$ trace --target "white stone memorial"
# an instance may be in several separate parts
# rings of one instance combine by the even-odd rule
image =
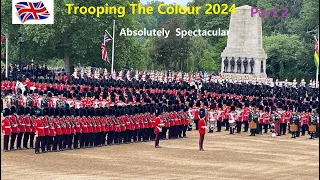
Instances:
[[[258,15],[251,17],[251,6],[245,5],[246,6],[236,7],[236,14],[231,14],[229,29],[229,33],[227,42],[227,46],[221,54],[221,72],[224,78],[232,78],[232,79],[241,77],[244,79],[253,79],[258,78],[262,79],[267,78],[266,69],[266,62],[267,56],[263,48],[262,37],[262,24],[261,19]],[[247,64],[246,73],[245,69],[244,64]],[[228,65],[224,63],[226,63],[226,58],[228,61]],[[252,62],[255,64],[252,67]],[[245,63],[245,58],[247,59]]]

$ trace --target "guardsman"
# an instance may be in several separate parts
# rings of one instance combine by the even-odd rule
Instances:
[[[36,118],[36,114],[35,110],[37,109],[33,108],[31,109],[30,110],[30,116],[31,126],[30,139],[29,143],[30,145],[30,149],[34,149],[35,148],[34,144],[34,140],[36,131],[35,122]]]
[[[36,154],[45,153],[45,142],[44,137],[45,139],[45,134],[44,130],[45,126],[43,123],[41,118],[42,114],[42,110],[40,109],[36,109],[37,120],[36,118],[35,122],[36,134],[35,152]],[[41,152],[40,150],[41,148]]]
[[[22,150],[21,145],[22,139],[25,132],[25,123],[23,115],[24,115],[25,108],[21,106],[18,109],[18,114],[17,119],[19,131],[17,139],[17,148],[18,150]]]
[[[79,109],[75,109],[75,128],[74,143],[74,149],[80,149],[79,142],[80,142],[81,130],[81,126],[80,119],[81,121]]]
[[[31,108],[27,107],[25,109],[24,115],[25,114],[24,118],[25,126],[25,133],[23,139],[23,149],[29,149],[27,145],[28,141],[29,141],[29,137],[31,132],[31,123],[32,125],[30,114],[30,109]]]
[[[160,138],[159,133],[160,133],[162,132],[162,128],[164,125],[162,121],[161,115],[161,111],[160,108],[156,108],[155,113],[156,119],[155,117],[154,127],[154,131],[156,136],[155,137],[155,148],[160,148],[159,143]]]
[[[286,133],[287,124],[287,120],[291,119],[290,118],[290,112],[288,112],[289,110],[288,111],[288,106],[284,105],[283,107],[283,111],[285,111],[281,114],[280,123],[280,133],[281,135],[285,135]]]
[[[81,115],[80,121],[81,129],[80,146],[80,148],[85,148],[87,147],[88,135],[88,124],[86,119],[86,115],[87,111],[86,110],[81,108],[79,112],[80,112],[80,117]]]
[[[56,134],[54,123],[54,108],[50,108],[49,111],[48,115],[49,115],[48,119],[49,131],[47,146],[47,150],[48,152],[52,152],[53,145]]]
[[[209,121],[209,133],[213,133],[217,117],[217,115],[215,109],[215,107],[216,109],[215,104],[211,104],[210,107],[210,109],[208,113],[207,114],[207,118]]]
[[[183,106],[183,112],[184,110],[183,115],[184,119],[183,120],[183,137],[186,138],[187,138],[186,133],[188,126],[188,124],[189,116],[187,112],[188,112],[188,107],[184,105]]]
[[[205,111],[204,109],[200,109],[199,113],[199,117],[200,119],[198,123],[199,127],[199,131],[198,129],[200,137],[199,142],[199,149],[200,151],[204,151],[203,146],[204,138],[207,126],[206,124],[205,115]]]
[[[12,106],[10,109],[10,114],[9,119],[11,126],[11,132],[10,147],[10,151],[12,151],[17,150],[14,147],[14,145],[17,135],[19,132],[18,123],[16,115],[16,110],[15,106]]]
[[[62,150],[62,146],[61,137],[63,133],[62,132],[60,119],[59,115],[60,115],[59,109],[54,109],[54,117],[53,122],[56,134],[54,138],[53,147],[53,152],[60,152],[58,151]]]
[[[11,132],[11,126],[10,121],[8,117],[10,113],[10,110],[7,108],[6,108],[2,111],[4,119],[2,121],[2,132],[4,136],[4,152],[8,152],[9,151],[8,147],[9,143],[9,139]]]
[[[253,106],[252,110],[249,115],[249,120],[248,120],[249,122],[250,134],[251,132],[250,136],[255,136],[257,127],[258,117],[259,119],[259,114],[256,110],[254,106],[254,104],[251,106]]]
[[[293,111],[291,115],[290,122],[290,130],[292,137],[292,138],[296,138],[297,132],[298,131],[299,119],[300,118],[298,114],[297,113]]]
[[[46,151],[48,151],[49,143],[49,127],[48,118],[49,110],[48,108],[44,108],[42,112],[43,114],[42,113],[43,117],[42,115],[41,120],[43,122],[44,128],[45,138],[44,136],[44,141],[46,145]]]

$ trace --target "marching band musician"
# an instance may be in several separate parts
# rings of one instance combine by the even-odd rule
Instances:
[[[314,111],[312,112],[311,113],[309,119],[309,128],[310,138],[308,139],[315,139],[316,130],[317,122],[316,112]],[[310,110],[312,110],[311,108]]]
[[[193,103],[191,102],[189,102],[189,107],[188,112],[190,119],[189,120],[188,127],[188,131],[191,131],[192,129],[192,127],[194,119],[194,112]]]
[[[298,130],[299,122],[299,118],[300,120],[299,114],[294,111],[293,111],[290,118],[290,130],[292,137],[292,138],[296,138]]]
[[[217,121],[217,115],[215,110],[216,106],[215,108],[216,104],[214,103],[210,105],[210,109],[207,115],[208,116],[207,118],[209,121],[209,133],[213,133],[216,121]]]
[[[36,108],[36,115],[37,117],[35,121],[35,127],[36,131],[35,135],[36,137],[35,150],[35,154],[40,154],[45,152],[45,142],[44,137],[45,139],[45,134],[44,129],[45,127],[40,117],[40,116],[44,115],[42,114],[42,110],[38,108],[37,110]],[[40,151],[41,148],[41,153]]]
[[[2,132],[4,136],[4,152],[8,152],[9,151],[8,147],[9,143],[9,138],[11,134],[11,123],[8,117],[10,113],[10,110],[7,108],[6,108],[2,111],[4,119],[2,119]]]
[[[285,112],[282,112],[280,122],[280,133],[281,135],[285,135],[286,134],[287,124],[289,122],[290,118],[290,112],[287,105],[286,105],[284,106],[283,107],[283,111]]]
[[[229,108],[231,105],[230,101],[227,101],[225,106],[225,103],[224,106],[223,110],[224,110],[223,116],[224,114],[223,118],[223,122],[226,128],[225,131],[229,131],[229,118],[230,108]]]
[[[306,107],[302,107],[302,111],[301,115],[300,124],[302,127],[301,129],[302,133],[301,131],[301,136],[305,136],[305,131],[309,130],[308,129],[308,127],[310,115],[307,111],[306,113]]]
[[[155,140],[155,148],[160,148],[159,143],[159,138],[160,140],[159,133],[163,132],[162,131],[162,127],[164,126],[161,115],[161,111],[160,108],[156,108],[155,113],[156,116],[154,124],[154,131],[156,135]]]
[[[242,103],[239,103],[238,106],[236,113],[237,113],[236,124],[237,133],[238,133],[240,134],[243,121],[244,117],[244,113],[245,113],[242,109],[242,105],[243,107]]]
[[[215,132],[221,132],[222,121],[224,116],[223,106],[220,102],[218,105],[217,116],[217,131]]]
[[[252,110],[249,115],[249,122],[250,134],[251,132],[250,136],[255,136],[256,132],[258,119],[259,117],[259,113],[254,106],[255,106],[255,103],[252,103]]]
[[[234,135],[235,126],[236,124],[237,114],[235,106],[231,106],[230,110],[231,110],[229,114],[229,118],[228,122],[229,124],[230,134]]]
[[[204,151],[203,146],[204,138],[207,126],[206,125],[205,115],[205,111],[204,109],[200,109],[199,114],[200,119],[199,122],[199,127],[200,127],[198,131],[199,131],[200,136],[199,143],[199,149],[200,151]]]
[[[259,108],[259,116],[257,133],[258,134],[262,135],[263,125],[263,119],[264,121],[263,116],[265,113],[264,111],[263,113],[264,107],[265,106],[260,105]]]
[[[270,117],[270,109],[269,107],[265,107],[265,111],[263,115],[262,116],[263,122],[262,122],[263,124],[264,134],[267,134],[269,125],[270,121],[269,123]],[[262,129],[261,130],[262,132]]]

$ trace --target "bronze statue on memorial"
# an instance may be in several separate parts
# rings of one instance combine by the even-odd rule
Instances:
[[[227,73],[228,71],[228,67],[229,61],[227,56],[224,60],[224,72]]]
[[[251,72],[249,73],[253,74],[253,71],[255,62],[253,58],[250,60],[250,62]]]
[[[244,74],[248,73],[247,72],[247,70],[248,62],[247,57],[246,56],[243,62],[244,68]]]
[[[237,73],[241,73],[241,65],[242,61],[241,63],[241,58],[239,57],[237,61]]]
[[[230,61],[231,69],[231,73],[235,72],[234,71],[235,63],[234,57],[232,57]]]

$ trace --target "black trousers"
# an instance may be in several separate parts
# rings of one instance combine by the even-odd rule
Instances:
[[[74,136],[74,149],[77,149],[79,146],[80,134],[81,136],[80,132],[76,132],[76,134]]]
[[[192,124],[190,123],[188,123],[188,127],[187,130],[190,131],[192,130]]]
[[[17,144],[16,145],[17,149],[21,149],[21,144],[24,132],[19,132],[17,138]]]
[[[194,122],[196,126],[196,130],[198,130],[198,125],[199,119],[195,120],[194,121]]]
[[[36,139],[35,148],[35,152],[40,152],[40,148],[42,153],[43,152],[45,151],[45,143],[44,138],[46,137],[42,136],[38,136]]]
[[[286,134],[286,130],[287,124],[285,123],[280,123],[280,134],[285,135]]]
[[[11,133],[10,146],[10,150],[13,150],[14,149],[14,145],[17,135],[17,133]]]
[[[267,134],[269,125],[267,124],[263,124],[264,133]]]
[[[131,142],[129,141],[130,137],[130,130],[126,129],[125,133],[123,134],[125,134],[124,141],[125,142]]]
[[[106,143],[107,132],[103,131],[105,132],[101,132],[101,138],[100,145],[105,145]]]
[[[90,147],[91,146],[92,138],[92,134],[90,131],[87,135],[87,140],[86,138],[85,145],[86,147]]]
[[[48,143],[47,144],[47,151],[51,151],[53,147],[54,139],[56,137],[52,136],[48,136],[47,139]]]
[[[180,138],[184,136],[182,135],[183,129],[183,125],[179,125],[178,128],[178,137],[180,137]]]
[[[136,129],[136,138],[138,139],[135,139],[139,142],[140,142],[142,138],[141,135],[141,129]]]
[[[45,135],[44,140],[45,145],[47,152],[49,149],[49,136],[47,135]]]
[[[155,139],[155,135],[154,130],[153,128],[148,128],[148,133],[151,141],[153,141]]]
[[[132,136],[133,142],[136,142],[137,140],[137,133],[138,129],[134,129],[136,130],[132,130]]]
[[[248,121],[243,121],[244,127],[244,132],[247,132],[248,130],[249,125]]]
[[[163,129],[162,133],[163,139],[166,139],[167,137],[167,133],[168,127],[163,127]]]
[[[30,148],[34,148],[35,147],[34,144],[34,140],[35,134],[36,133],[32,132],[30,134],[30,140],[29,145],[30,143]]]
[[[250,129],[250,134],[251,132],[250,136],[255,136],[256,132],[256,129]]]
[[[237,133],[240,133],[241,131],[242,122],[238,122],[238,120],[236,123]]]
[[[143,130],[142,128],[143,134],[143,141],[145,141],[149,140],[148,137],[148,128],[144,128]]]
[[[67,134],[66,137],[66,144],[69,149],[73,148],[72,147],[73,134]]]
[[[10,150],[8,149],[9,143],[9,137],[11,136],[7,135],[4,135],[4,150]]]
[[[229,120],[228,119],[224,119],[223,122],[224,125],[226,129],[224,130],[228,131],[230,127],[229,124]]]
[[[217,132],[221,132],[222,126],[222,121],[217,121]]]
[[[296,137],[300,137],[300,133],[301,129],[300,125],[298,125],[298,131],[296,133]]]
[[[61,144],[61,135],[57,135],[54,137],[53,148],[54,151],[57,150],[57,149],[59,145],[59,150],[62,149]]]
[[[113,144],[115,133],[115,131],[110,131],[108,132],[107,141],[108,146],[109,145]]]
[[[203,145],[204,139],[205,134],[200,134],[199,144],[199,148],[200,150],[203,149]]]
[[[83,148],[88,145],[87,144],[88,133],[82,133],[80,137],[80,148]]]
[[[183,137],[186,137],[186,133],[188,125],[186,124],[184,124],[183,127]]]
[[[302,127],[302,136],[306,135],[305,134],[305,131],[308,131],[308,125],[307,124],[303,124]]]
[[[155,147],[159,146],[159,141],[160,137],[159,136],[159,132],[155,132]]]
[[[93,132],[89,134],[91,134],[91,139],[90,144],[92,147],[96,146],[95,142],[96,138],[96,134],[97,133]]]
[[[115,132],[115,142],[116,144],[120,144],[120,140],[121,132]]]
[[[60,148],[65,149],[67,144],[66,143],[66,135],[64,134],[62,134],[60,138],[60,141],[62,146]],[[60,150],[61,150],[62,149],[60,149]]]
[[[259,124],[258,129],[258,134],[262,134],[263,126],[263,124]]]
[[[173,130],[173,126],[170,126],[169,129],[168,135],[169,137],[167,138],[172,139],[173,137],[173,133],[174,135]]]
[[[26,132],[24,133],[23,142],[23,148],[28,148],[27,144],[29,139],[30,133],[31,132]]]

